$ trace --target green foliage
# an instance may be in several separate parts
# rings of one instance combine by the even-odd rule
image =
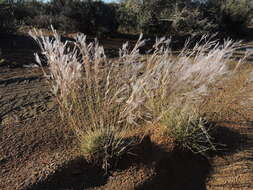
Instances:
[[[127,0],[122,3],[122,6],[126,9],[125,12],[134,12],[136,17],[127,17],[138,21],[134,25],[139,32],[158,35],[202,35],[208,33],[219,32],[223,32],[227,33],[236,32],[239,34],[246,28],[252,19],[253,11],[253,1],[249,0],[214,0],[200,1],[180,0],[176,2],[172,1],[159,0],[157,1],[152,0],[142,1]],[[166,26],[164,20],[168,21]],[[131,23],[131,19],[127,22]],[[171,26],[170,22],[174,22]]]
[[[28,18],[25,20],[25,24],[33,26],[39,28],[49,28],[51,25],[63,31],[77,31],[78,29],[78,24],[75,20],[71,19],[70,18],[63,15],[57,16],[58,17],[51,15],[38,15],[33,18]]]
[[[78,30],[88,33],[90,33],[92,30],[93,23],[95,22],[93,17],[92,16],[93,12],[92,11],[92,7],[91,3],[74,2],[70,1],[65,1],[65,2],[60,4],[60,2],[58,1],[53,1],[56,2],[52,4],[52,10],[51,10],[54,16],[59,15],[57,16],[62,16],[67,17],[77,22],[79,26],[78,25]],[[59,28],[57,29],[61,29],[63,28]]]
[[[94,8],[93,11],[95,14],[95,29],[98,29],[96,30],[101,31],[108,34],[108,33],[115,32],[117,29],[118,28],[116,16],[115,9],[116,8],[111,5],[108,5],[102,2],[95,2],[93,5]]]
[[[114,7],[113,7],[102,2],[80,1],[70,1],[72,0],[64,1],[54,0],[51,5],[51,13],[55,16],[64,17],[68,18],[66,23],[62,23],[63,28],[55,26],[55,28],[63,30],[67,30],[68,21],[71,20],[76,23],[77,30],[87,33],[96,33],[94,34],[103,33],[109,33],[117,31],[117,25]],[[60,21],[64,22],[64,18]]]
[[[41,1],[20,1],[8,3],[3,4],[9,6],[8,10],[4,10],[0,7],[1,10],[0,15],[0,26],[3,30],[8,31],[13,28],[13,23],[18,24],[18,26],[25,25],[30,25],[35,26],[41,28],[47,28],[53,25],[57,29],[65,31],[80,31],[85,33],[100,34],[108,34],[117,30],[117,22],[115,14],[115,7],[111,5],[100,2],[73,0],[55,0],[46,3]]]
[[[119,30],[122,32],[128,32],[126,33],[132,32],[137,33],[141,32],[146,33],[150,33],[155,32],[151,30],[155,28],[150,25],[156,23],[154,22],[156,17],[153,13],[152,8],[150,11],[150,6],[147,5],[150,5],[145,2],[146,3],[142,3],[138,1],[134,1],[128,0],[129,1],[124,1],[119,7],[117,10],[117,18],[119,26]]]
[[[228,29],[233,28],[242,27],[244,28],[247,27],[247,26],[251,20],[253,15],[253,3],[252,1],[244,0],[239,0],[241,1],[235,0],[229,0],[231,1],[227,1],[225,5],[223,5],[222,10],[224,15],[223,16],[223,21],[228,27]]]
[[[203,153],[210,150],[215,150],[215,148],[212,142],[211,143],[211,138],[207,129],[207,126],[208,122],[202,117],[193,109],[177,108],[179,109],[172,110],[168,110],[163,116],[161,120],[162,125],[164,125],[164,134],[169,136],[175,140],[178,146],[182,148],[187,149],[195,153]]]
[[[27,1],[23,0],[17,1],[8,1],[2,0],[0,3],[1,7],[0,18],[0,30],[9,32],[15,31],[18,26],[23,25],[32,25],[41,28],[47,28],[51,25],[60,30],[70,32],[79,31],[88,34],[95,34],[101,36],[117,32],[130,33],[143,33],[153,35],[201,35],[209,33],[217,32],[242,34],[253,18],[253,0],[210,0],[202,1],[180,0],[175,1],[171,0],[123,0],[119,4],[113,3],[109,4],[102,1],[80,0],[54,0],[46,2],[40,1]],[[7,5],[10,8],[2,8]]]
[[[124,6],[119,6],[116,10],[117,24],[118,22],[119,31],[125,33],[131,33],[138,32],[138,23],[137,18],[138,20],[138,15],[135,11]]]
[[[108,127],[110,128],[102,128],[90,131],[86,131],[82,138],[80,142],[80,148],[87,160],[97,163],[98,165],[102,165],[102,166],[106,171],[110,168],[120,159],[123,155],[127,154],[129,150],[129,146],[133,143],[133,139],[131,140],[120,135],[123,133],[118,130]]]
[[[253,1],[249,0],[226,0],[222,1],[214,0],[213,1],[209,1],[206,5],[204,10],[206,13],[207,17],[214,20],[217,24],[219,27],[219,31],[223,31],[232,33],[234,32],[238,33],[243,32],[248,25],[251,21],[253,17]]]
[[[196,8],[192,9],[184,8],[183,10],[174,12],[172,18],[173,22],[172,24],[173,32],[179,35],[191,35],[195,36],[196,35],[200,36],[205,34],[209,34],[217,30],[217,24],[216,24],[209,19],[203,15],[203,13],[200,9]]]

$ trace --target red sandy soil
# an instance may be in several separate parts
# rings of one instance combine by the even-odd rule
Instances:
[[[39,68],[23,68],[22,66],[35,63],[32,54],[37,48],[25,46],[16,47],[16,51],[11,51],[11,45],[3,50],[6,62],[0,65],[0,190],[82,190],[86,189],[95,190],[191,190],[234,190],[253,190],[253,123],[240,124],[234,123],[222,123],[216,138],[224,144],[229,146],[222,146],[219,152],[206,158],[188,152],[184,152],[174,149],[169,144],[161,145],[156,137],[149,135],[137,146],[138,156],[125,156],[113,170],[106,174],[103,170],[89,163],[81,156],[73,134],[60,119],[58,109]],[[110,40],[106,43],[117,46],[121,40]]]

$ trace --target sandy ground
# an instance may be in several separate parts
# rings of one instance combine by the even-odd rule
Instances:
[[[34,65],[33,53],[37,50],[34,46],[29,46],[27,41],[24,46],[17,47],[15,52],[9,49],[16,44],[10,43],[3,51],[6,62],[0,65],[0,190],[81,190],[85,189],[96,190],[185,190],[224,190],[253,190],[253,124],[248,123],[240,124],[231,123],[222,125],[220,136],[223,144],[229,144],[230,146],[223,147],[219,154],[213,155],[208,159],[188,153],[184,153],[176,151],[169,152],[155,144],[148,138],[141,147],[142,152],[139,158],[124,158],[119,167],[106,175],[101,169],[89,164],[81,157],[72,133],[60,119],[58,113],[58,109],[40,69],[29,67]],[[118,46],[120,40],[110,42],[114,48]]]

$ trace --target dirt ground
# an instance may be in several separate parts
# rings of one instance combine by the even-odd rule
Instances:
[[[28,37],[14,37],[4,37],[0,38],[0,44],[5,62],[0,64],[0,190],[82,190],[86,189],[93,190],[197,190],[253,190],[253,123],[222,123],[216,138],[222,140],[221,144],[230,146],[222,146],[220,152],[207,158],[189,153],[177,151],[169,151],[165,148],[153,143],[149,136],[139,145],[141,150],[140,157],[134,157],[123,158],[118,168],[107,174],[100,169],[86,162],[80,155],[73,134],[60,119],[56,103],[49,90],[48,85],[44,79],[40,68],[34,67],[33,53],[38,50]],[[109,51],[114,53],[124,39],[108,39],[103,42]],[[247,42],[246,47],[253,47],[252,43]]]

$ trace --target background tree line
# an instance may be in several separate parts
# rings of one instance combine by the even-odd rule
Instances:
[[[107,4],[101,1],[83,0],[53,0],[49,1],[29,0],[0,0],[0,32],[12,32],[21,26],[32,26],[40,28],[47,28],[52,25],[59,30],[72,32],[79,31],[89,34],[104,34],[106,35],[118,32],[125,33],[143,33],[153,35],[201,35],[207,33],[219,32],[229,34],[243,34],[248,24],[252,21],[253,11],[253,0],[122,0],[118,3],[113,3]]]

